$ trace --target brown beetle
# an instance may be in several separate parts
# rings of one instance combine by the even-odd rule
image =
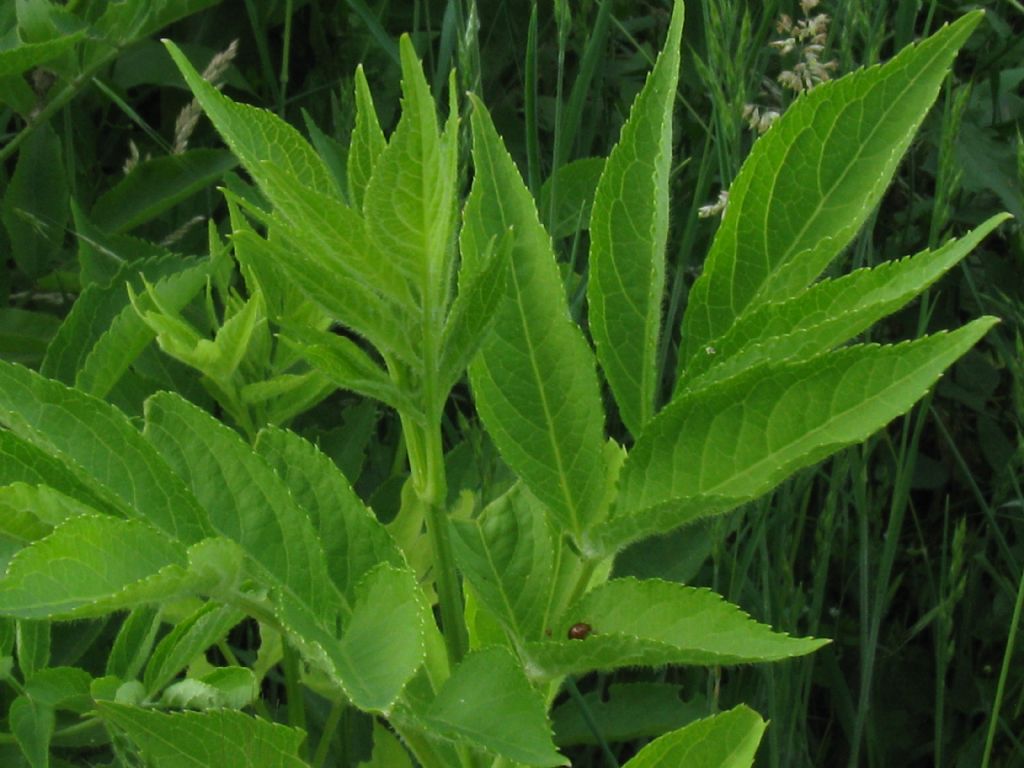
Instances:
[[[580,622],[573,625],[568,632],[568,639],[575,640],[583,640],[593,631],[590,624],[582,622]]]

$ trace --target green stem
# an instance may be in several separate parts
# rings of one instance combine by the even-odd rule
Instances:
[[[981,767],[985,768],[989,767],[996,732],[999,722],[999,716],[1015,646],[1022,615],[1024,611],[1024,570],[1022,570],[1021,577],[1017,591],[1016,599],[1001,667],[995,697],[987,731]],[[1017,491],[1019,497],[1021,492],[1018,486]]]
[[[583,696],[579,690],[573,677],[568,675],[565,682],[570,695],[578,707],[586,725],[598,742],[609,768],[619,768],[619,764],[615,756],[610,749]]]
[[[437,426],[421,431],[421,440],[417,441],[423,450],[425,465],[420,473],[424,486],[417,485],[417,495],[425,510],[425,518],[432,554],[433,569],[440,608],[442,628],[450,665],[454,668],[464,656],[468,648],[468,640],[465,624],[462,594],[456,571],[445,504],[446,494],[446,482],[443,451],[441,441],[440,420],[429,420]]]
[[[55,114],[70,102],[85,85],[91,82],[94,76],[116,58],[121,50],[121,46],[112,44],[111,51],[101,57],[91,66],[87,68],[74,78],[58,93],[42,109],[22,130],[0,149],[0,162],[9,158],[37,127],[44,124]]]
[[[322,768],[326,761],[332,741],[346,705],[344,699],[340,696],[333,701],[324,724],[320,738],[311,763],[314,768]]]
[[[287,712],[289,725],[304,730],[308,730],[306,724],[306,716],[302,688],[299,671],[299,660],[297,652],[290,643],[284,643],[282,663],[285,679]]]

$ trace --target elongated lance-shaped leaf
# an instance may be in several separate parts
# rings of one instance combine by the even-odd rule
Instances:
[[[926,250],[912,257],[883,263],[873,268],[860,270],[833,280],[823,280],[792,299],[759,305],[740,317],[734,325],[710,347],[693,358],[677,384],[677,391],[698,389],[734,375],[763,362],[805,359],[829,350],[849,340],[921,293],[976,247],[984,237],[1010,215],[1002,214],[992,217],[968,234],[933,251]]]
[[[504,459],[548,508],[566,531],[577,535],[593,521],[604,489],[603,430],[604,416],[592,354],[578,327],[571,320],[550,240],[540,223],[533,200],[482,103],[474,99],[472,125],[475,174],[472,190],[463,215],[462,253],[469,275],[482,269],[488,242],[513,228],[514,237],[507,297],[499,308],[491,331],[469,369],[479,413]]]
[[[672,157],[672,118],[680,59],[680,44],[684,15],[683,1],[675,4],[666,44],[644,86],[634,102],[618,143],[610,153],[596,191],[590,224],[591,244],[588,295],[590,329],[596,345],[598,358],[616,400],[622,420],[631,433],[637,436],[654,412],[658,376],[657,359],[664,287],[664,254],[668,232],[669,177]]]
[[[624,768],[674,768],[685,765],[689,768],[749,768],[753,765],[756,752],[767,724],[758,714],[743,704],[730,710],[694,722],[682,728],[663,735],[650,743],[625,764]]]
[[[69,519],[47,536],[18,552],[11,561],[5,577],[0,582],[0,614],[25,619],[86,617],[102,615],[122,608],[177,596],[200,584],[199,580],[188,576],[188,559],[185,546],[146,523],[101,515],[81,515]]]
[[[354,80],[354,96],[356,115],[347,162],[347,175],[349,196],[357,210],[362,210],[365,191],[380,155],[384,150],[387,143],[379,123],[372,95],[361,63],[356,70]]]
[[[400,42],[402,69],[402,116],[387,146],[377,159],[365,193],[364,210],[368,234],[378,257],[391,263],[409,279],[418,297],[422,313],[423,333],[437,333],[447,297],[448,287],[445,283],[453,256],[453,229],[455,222],[455,136],[442,143],[434,103],[409,36],[404,35]]]
[[[17,434],[87,475],[122,500],[124,512],[148,522],[186,544],[193,543],[212,532],[208,517],[182,482],[122,413],[111,405],[16,365],[0,362],[0,420]]]
[[[539,640],[543,635],[545,611],[553,587],[555,542],[547,517],[534,497],[521,485],[517,484],[487,507],[478,519],[470,521],[452,521],[453,544],[459,567],[483,604],[492,611],[514,636],[522,640]]]
[[[268,167],[277,168],[293,182],[317,191],[324,196],[335,194],[330,170],[298,131],[269,111],[234,102],[201,77],[181,51],[171,41],[165,41],[165,45],[199,103],[225,141],[273,204],[278,205],[277,193],[279,185],[269,181],[264,171]]]
[[[341,202],[314,189],[296,184],[284,172],[268,163],[263,163],[263,172],[277,190],[276,208],[271,220],[282,230],[289,232],[290,250],[300,252],[283,254],[282,266],[289,267],[293,264],[313,260],[329,268],[345,279],[334,288],[340,292],[353,290],[347,285],[352,282],[368,296],[379,294],[388,304],[386,311],[399,316],[413,312],[416,306],[398,264],[385,252],[376,251],[372,244],[367,224],[358,213]],[[357,295],[350,300],[362,299]]]
[[[129,508],[125,502],[90,476],[66,462],[6,430],[0,430],[0,482],[7,484],[19,482],[47,487],[98,511],[128,516]]]
[[[481,748],[524,765],[535,766],[565,766],[570,762],[556,751],[541,696],[534,690],[518,662],[506,648],[492,647],[471,654],[457,667],[422,716],[429,727],[446,737]]]
[[[147,695],[153,696],[169,683],[201,653],[219,641],[225,638],[229,630],[243,620],[244,614],[234,607],[207,602],[192,614],[174,626],[172,630],[162,638],[148,659],[143,680]]]
[[[717,385],[681,395],[658,414],[631,451],[622,470],[619,495],[613,515],[594,532],[591,544],[599,551],[613,551],[638,538],[667,531],[697,518],[725,511],[768,492],[796,470],[818,462],[843,447],[858,443],[910,408],[935,383],[945,369],[966,352],[998,321],[984,316],[957,330],[891,346],[863,345],[846,348],[800,362],[761,365]]]
[[[452,303],[444,328],[441,345],[440,380],[439,395],[444,398],[462,376],[482,343],[507,292],[508,273],[514,235],[510,230],[499,240],[488,244],[489,251],[484,256],[482,269],[464,279],[461,269],[459,277],[459,292]]]
[[[317,258],[312,258],[293,248],[297,231],[279,222],[271,231],[269,239],[264,239],[250,231],[237,231],[233,237],[248,246],[248,254],[254,261],[277,265],[326,313],[365,338],[383,353],[414,366],[419,362],[408,335],[408,326],[403,323],[403,313],[393,311],[393,305],[383,303],[377,293],[339,274],[332,265]]]
[[[197,407],[170,392],[161,392],[147,399],[145,435],[192,490],[218,532],[239,544],[244,551],[273,578],[269,585],[285,587],[320,619],[329,615],[337,603],[337,596],[328,576],[323,552],[307,515],[297,506],[288,489],[265,461],[260,457],[233,431]]]
[[[626,578],[611,581],[595,588],[567,610],[552,629],[552,640],[526,643],[525,654],[533,674],[550,679],[566,674],[582,674],[592,670],[617,668],[627,666],[656,666],[670,664],[724,665],[778,660],[808,654],[828,642],[811,638],[792,638],[756,622],[741,610],[710,590],[690,587],[668,581]]]
[[[287,486],[296,502],[309,514],[325,552],[328,570],[347,604],[349,611],[356,598],[356,589],[362,578],[378,563],[387,563],[398,568],[405,567],[405,559],[387,530],[359,498],[346,478],[334,463],[314,445],[292,432],[275,428],[266,428],[259,433],[255,447]]]
[[[297,325],[286,325],[280,336],[285,343],[292,346],[314,367],[339,387],[379,401],[404,414],[422,418],[418,405],[411,400],[408,395],[393,382],[384,369],[371,358],[369,354],[351,339],[326,331],[319,331]]]
[[[144,330],[145,325],[130,306],[124,284],[129,283],[136,290],[142,290],[145,280],[155,284],[172,275],[189,272],[195,264],[176,255],[167,254],[159,257],[141,259],[130,264],[123,264],[107,284],[91,283],[82,290],[49,345],[39,371],[42,375],[73,385],[79,371],[84,367],[91,352],[110,331],[112,326],[122,314],[133,317]],[[171,301],[171,296],[164,296],[164,300]]]
[[[299,756],[299,749],[305,736],[302,730],[288,727],[229,709],[216,709],[205,711],[163,712],[106,701],[99,701],[96,708],[102,718],[127,734],[154,768],[207,768],[220,765],[241,768],[305,768],[306,764]]]
[[[749,306],[791,297],[810,284],[852,239],[882,195],[912,137],[934,99],[956,53],[983,16],[976,11],[943,28],[927,40],[905,49],[885,65],[872,67],[819,86],[797,100],[754,146],[729,191],[729,203],[705,264],[704,272],[692,288],[683,325],[680,361],[683,365],[724,333]]]

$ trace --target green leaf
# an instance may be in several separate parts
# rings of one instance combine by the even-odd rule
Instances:
[[[233,102],[201,77],[181,51],[171,41],[165,41],[168,50],[193,93],[228,146],[240,160],[267,198],[276,206],[278,189],[283,186],[269,180],[265,170],[269,168],[276,169],[291,182],[316,191],[326,198],[335,190],[330,170],[296,129],[267,110]]]
[[[75,387],[98,398],[107,396],[153,339],[155,334],[135,307],[126,302],[129,292],[122,283],[113,292],[122,294],[124,303],[118,313],[91,346],[78,339],[84,356],[75,377]],[[178,311],[190,302],[206,284],[214,264],[209,261],[192,264],[179,258],[177,262],[180,271],[169,274],[148,288],[166,311]],[[89,307],[77,313],[78,300],[69,314],[77,321]],[[70,326],[69,335],[73,335],[80,326],[75,323]],[[137,282],[145,283],[145,277],[129,282],[128,287]],[[116,279],[111,288],[117,284]]]
[[[312,365],[338,387],[379,401],[405,414],[414,414],[420,410],[391,379],[385,370],[378,364],[353,340],[332,332],[320,331],[298,325],[286,324],[280,334],[281,340],[290,345]]]
[[[185,548],[153,527],[141,522],[100,515],[83,515],[71,518],[54,529],[52,533],[20,551],[11,561],[6,576],[0,583],[0,614],[22,618],[78,618],[102,615],[115,610],[179,595],[191,589],[197,582],[187,576],[188,557]]]
[[[975,344],[997,321],[985,316],[958,330],[891,346],[859,345],[795,363],[762,364],[715,386],[681,395],[656,416],[630,453],[622,470],[619,498],[613,516],[594,532],[592,543],[598,550],[615,549],[646,535],[661,533],[703,516],[723,512],[768,492],[796,470],[816,463],[845,446],[860,442],[908,409],[934,384],[944,370]]]
[[[210,530],[208,520],[195,499],[122,413],[111,405],[18,366],[0,362],[0,418],[12,431],[89,476],[119,498],[126,513],[147,521],[185,544],[197,542]]]
[[[50,488],[54,493],[58,493],[95,510],[112,513],[124,511],[124,503],[83,473],[77,472],[66,463],[6,430],[0,430],[0,479],[5,483],[28,483]],[[49,504],[33,508],[35,514],[39,511],[49,509]]]
[[[526,643],[525,654],[529,667],[545,678],[632,666],[656,666],[674,664],[715,666],[779,660],[812,653],[829,641],[810,638],[792,638],[756,622],[739,608],[708,589],[690,587],[667,581],[624,578],[610,581],[592,590],[568,609],[552,629],[553,640]],[[579,624],[587,624],[591,630],[581,639],[569,639],[569,630]]]
[[[83,287],[98,283],[109,286],[113,280],[119,279],[117,272],[128,263],[140,264],[158,263],[160,259],[170,257],[180,265],[181,255],[172,255],[168,249],[151,242],[128,235],[115,235],[100,229],[91,222],[73,198],[71,205],[78,247],[79,279]],[[146,275],[151,281],[156,279]]]
[[[115,186],[97,200],[90,214],[92,221],[99,227],[114,233],[127,232],[159,216],[169,209],[219,181],[226,172],[234,168],[238,162],[233,154],[224,150],[198,149],[179,154],[159,157],[140,162]]]
[[[236,231],[233,238],[247,247],[249,256],[258,263],[274,264],[327,314],[368,340],[379,350],[411,365],[417,365],[418,359],[408,333],[408,313],[402,305],[384,299],[378,291],[349,278],[336,262],[341,261],[337,256],[321,258],[327,250],[315,250],[308,237],[299,230],[277,222],[266,240],[249,231]],[[323,240],[323,246],[347,253],[338,242]]]
[[[378,156],[366,188],[363,206],[369,236],[377,257],[393,264],[414,286],[424,313],[423,323],[436,323],[436,315],[446,298],[452,258],[453,238],[452,232],[455,222],[456,136],[439,137],[435,104],[408,35],[400,39],[403,99],[401,118],[387,146]]]
[[[55,730],[56,720],[53,708],[25,696],[19,696],[11,702],[8,712],[9,727],[30,766],[34,768],[49,768],[49,745]]]
[[[90,694],[91,676],[85,670],[74,667],[47,667],[32,674],[25,682],[24,691],[32,700],[53,708],[83,714],[92,708],[93,702]]]
[[[50,313],[26,310],[10,307],[0,309],[0,358],[34,368],[38,367],[44,357],[47,346],[61,324],[61,319]]]
[[[482,603],[495,614],[516,638],[538,640],[543,636],[545,615],[554,577],[555,538],[541,506],[523,486],[518,484],[486,507],[478,520],[465,521],[454,520],[451,528],[454,551],[460,568]]]
[[[358,586],[351,614],[343,623],[340,642],[323,625],[317,625],[309,613],[292,601],[281,602],[276,613],[291,642],[312,665],[326,673],[338,684],[354,705],[363,710],[388,713],[406,684],[421,665],[425,655],[425,626],[432,620],[420,587],[412,570],[381,564],[369,572]]]
[[[364,576],[378,564],[387,563],[398,568],[405,567],[405,559],[392,538],[370,509],[364,505],[338,467],[314,445],[290,431],[269,427],[259,433],[255,448],[285,483],[297,503],[309,515],[325,553],[328,569],[334,582],[351,609],[357,597],[357,586]]]
[[[19,669],[24,677],[28,678],[37,674],[48,666],[51,658],[52,638],[52,624],[48,621],[23,618],[16,622],[15,629],[15,647]]]
[[[465,210],[462,234],[462,253],[468,277],[481,271],[488,243],[513,227],[515,240],[506,298],[498,310],[491,330],[469,370],[479,413],[502,456],[568,533],[578,534],[592,522],[604,489],[603,414],[593,356],[579,329],[569,317],[567,303],[549,237],[538,220],[533,200],[482,103],[474,101],[472,123],[475,178]]]
[[[144,605],[133,609],[123,621],[109,653],[105,671],[107,676],[115,676],[124,680],[132,680],[137,679],[151,652],[162,623],[160,607]]]
[[[166,687],[160,701],[167,706],[176,708],[209,709],[220,708],[241,709],[252,704],[258,694],[258,684],[253,671],[245,667],[231,666],[233,667],[219,667],[198,678],[189,677]]]
[[[197,269],[200,265],[175,255],[144,259],[123,264],[108,282],[88,284],[78,296],[50,344],[40,369],[40,374],[73,385],[97,346],[128,344],[129,348],[138,348],[139,344],[129,327],[131,323],[142,331],[148,342],[153,336],[130,304],[126,284],[136,291],[142,290],[145,281],[158,284],[162,301],[180,308],[197,293],[204,284],[209,268]],[[124,364],[116,365],[108,352],[97,352],[98,357],[115,369],[124,369]],[[134,356],[123,355],[130,362]]]
[[[221,0],[152,0],[148,2],[125,2],[108,4],[103,14],[94,24],[94,31],[104,36],[112,38],[109,42],[122,44],[134,38],[143,38],[180,19],[217,4]]]
[[[84,31],[79,31],[43,42],[33,43],[24,43],[0,52],[0,78],[12,75],[19,75],[37,66],[62,55],[75,46],[84,35]]]
[[[810,284],[852,239],[879,200],[948,71],[957,51],[982,18],[982,12],[971,12],[917,45],[905,48],[891,61],[818,86],[797,100],[755,145],[729,190],[729,203],[701,274],[690,293],[682,331],[681,368],[721,335],[748,309],[767,301],[778,301],[794,296]]]
[[[692,700],[684,700],[682,696],[684,688],[678,684],[647,682],[610,683],[606,690],[590,691],[583,696],[589,716],[606,742],[622,742],[655,737],[695,720],[707,711],[707,703],[695,696]],[[598,742],[593,731],[587,724],[583,710],[575,700],[569,698],[552,711],[556,744],[563,746],[582,744],[596,746]]]
[[[208,768],[212,766],[230,766],[240,768],[305,768],[306,764],[299,758],[299,749],[306,735],[302,731],[226,709],[197,712],[164,713],[116,703],[101,701],[96,704],[102,718],[127,734],[154,768]]]
[[[208,602],[175,626],[158,644],[149,658],[143,680],[147,696],[152,696],[172,680],[200,654],[226,636],[229,630],[245,617],[240,611],[230,606],[219,606]]]
[[[505,648],[494,647],[469,654],[453,672],[423,716],[424,721],[441,735],[460,741],[464,741],[517,762],[533,766],[564,766],[570,763],[555,750],[542,698],[531,686],[517,660]]]
[[[592,208],[596,190],[605,166],[605,157],[589,157],[576,160],[559,167],[552,176],[546,179],[540,190],[538,207],[542,216],[551,216],[550,229],[551,237],[556,239],[573,235],[578,231],[589,228],[592,214]],[[554,210],[550,210],[551,196],[553,190],[557,196]]]
[[[693,358],[677,384],[677,391],[698,389],[741,372],[762,362],[803,359],[822,353],[849,340],[881,318],[895,311],[927,288],[975,248],[984,237],[1009,216],[1001,214],[992,217],[970,233],[933,251],[926,251],[901,260],[885,262],[872,269],[862,269],[833,280],[823,280],[792,299],[776,303],[762,304],[741,316],[730,329],[702,354]]]
[[[373,724],[373,751],[370,761],[359,763],[359,768],[413,768],[413,763],[408,753],[399,740],[392,732],[375,720]]]
[[[590,328],[604,374],[616,399],[623,422],[632,434],[638,436],[653,414],[658,379],[657,360],[665,277],[665,249],[668,233],[669,178],[672,158],[672,119],[680,61],[680,45],[684,16],[684,3],[676,1],[665,47],[632,107],[619,140],[609,156],[595,194],[590,227],[591,240],[588,297]]]
[[[698,721],[678,730],[664,735],[647,745],[622,768],[673,768],[684,765],[688,768],[749,768],[753,765],[755,754],[767,724],[761,718],[758,714],[743,704],[728,711]]]
[[[238,543],[259,569],[271,577],[271,584],[285,587],[322,621],[336,607],[337,595],[328,577],[323,551],[308,517],[292,498],[288,489],[268,465],[238,434],[200,409],[174,394],[163,391],[147,400],[145,436],[160,452],[176,473],[187,483],[219,533]]]
[[[347,175],[349,196],[357,210],[363,209],[365,191],[372,176],[379,157],[386,147],[387,143],[379,123],[372,97],[361,63],[356,69],[355,76],[354,98],[356,110],[355,120],[347,162]]]
[[[64,228],[69,216],[68,190],[61,141],[48,123],[37,127],[29,136],[20,149],[17,164],[3,196],[2,219],[10,239],[11,254],[20,269],[30,278],[36,278],[53,269],[59,256],[65,233]]]
[[[510,229],[495,245],[493,240],[487,244],[487,249],[482,258],[482,267],[472,276],[464,276],[467,270],[459,269],[459,292],[448,313],[441,342],[441,383],[438,388],[440,396],[447,398],[448,394],[466,371],[467,367],[479,349],[507,292],[510,255],[515,238]]]

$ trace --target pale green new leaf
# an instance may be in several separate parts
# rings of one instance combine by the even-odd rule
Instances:
[[[499,238],[511,227],[515,231],[507,296],[498,310],[492,327],[469,371],[479,413],[502,456],[568,533],[578,534],[594,520],[604,488],[603,431],[604,417],[593,356],[580,330],[571,319],[550,240],[539,221],[533,200],[482,103],[474,101],[472,123],[475,178],[465,210],[461,250],[468,276],[480,272],[490,239]]]
[[[647,745],[622,768],[677,768],[682,765],[691,768],[749,768],[753,765],[756,752],[762,736],[767,725],[758,714],[743,705],[698,721],[660,737]]]
[[[104,283],[91,283],[82,290],[49,345],[40,369],[42,375],[70,384],[74,383],[94,348],[106,337],[114,337],[121,341],[128,341],[120,333],[112,332],[112,326],[132,319],[152,340],[152,335],[130,305],[126,282],[136,291],[143,290],[145,280],[159,286],[170,285],[164,282],[176,275],[191,274],[199,265],[175,255],[168,254],[161,257],[143,259],[135,262],[123,264],[109,281]],[[181,308],[201,288],[205,279],[196,282],[193,290],[192,281],[185,280],[187,284],[181,289],[163,294],[166,288],[161,288],[161,299]]]
[[[681,367],[730,328],[738,316],[757,304],[790,298],[810,284],[853,238],[886,188],[904,151],[933,101],[958,49],[982,18],[981,12],[971,12],[917,45],[905,48],[892,61],[820,85],[798,99],[755,145],[731,187],[727,209],[704,266],[704,272],[692,288],[682,330]]]
[[[762,304],[741,316],[733,326],[710,347],[693,358],[677,384],[677,392],[698,389],[737,374],[762,362],[805,359],[829,350],[849,340],[882,318],[895,311],[927,288],[974,249],[984,237],[1010,215],[998,214],[958,240],[952,240],[940,248],[900,260],[885,262],[871,269],[862,269],[833,280],[823,280],[795,297],[782,302]]]
[[[270,584],[284,586],[322,622],[337,605],[337,594],[328,576],[323,551],[308,517],[291,496],[288,489],[265,461],[236,433],[200,409],[175,394],[162,391],[147,400],[145,436],[160,452],[176,473],[187,483],[217,531],[238,544],[258,567],[271,576]]]
[[[400,41],[403,98],[401,118],[387,146],[377,158],[365,192],[363,207],[368,234],[377,258],[395,266],[414,285],[424,316],[419,323],[431,325],[437,322],[436,314],[443,309],[448,289],[446,282],[454,243],[452,231],[455,223],[455,152],[440,139],[434,102],[409,37],[405,34]]]
[[[363,503],[337,466],[313,444],[292,432],[276,428],[267,428],[259,433],[255,448],[285,483],[294,499],[310,517],[324,551],[328,569],[350,612],[357,597],[357,587],[364,576],[379,563],[387,563],[398,568],[405,567],[405,559],[387,530]]]
[[[203,79],[180,50],[171,41],[165,41],[168,50],[193,93],[228,146],[241,161],[268,199],[276,206],[278,202],[278,190],[285,187],[269,180],[264,170],[269,167],[277,169],[291,182],[317,191],[325,197],[331,196],[335,189],[330,170],[297,130],[269,111],[232,101]]]
[[[609,156],[596,191],[590,223],[590,273],[588,287],[589,323],[601,366],[618,405],[623,422],[633,435],[638,435],[653,414],[658,377],[657,358],[664,287],[665,253],[668,231],[669,178],[672,156],[672,118],[680,60],[680,45],[685,9],[681,1],[675,3],[666,43],[633,106],[616,145]]]
[[[209,768],[214,765],[235,768],[305,768],[306,764],[299,756],[299,749],[305,737],[303,731],[274,723],[232,710],[222,709],[200,712],[184,712],[166,713],[101,700],[96,706],[102,718],[127,734],[154,768]]]
[[[740,609],[713,592],[666,581],[624,578],[607,582],[593,589],[568,609],[553,627],[551,640],[527,643],[524,653],[530,667],[549,680],[562,675],[632,666],[658,666],[667,664],[728,665],[786,659],[811,653],[829,641],[810,638],[792,638],[756,622]],[[569,628],[581,623],[589,625],[592,631],[582,639],[568,639]]]
[[[519,483],[489,505],[477,520],[452,522],[453,546],[460,569],[482,603],[497,616],[513,635],[521,640],[542,638],[545,611],[552,586],[555,549],[554,537],[541,504]]]
[[[161,689],[192,662],[198,655],[225,637],[230,629],[239,623],[245,617],[240,611],[230,606],[219,606],[208,602],[174,627],[159,643],[153,651],[146,666],[143,680],[147,695],[152,696]]]
[[[347,162],[347,175],[349,195],[356,209],[362,211],[365,192],[379,157],[386,147],[387,143],[379,123],[372,96],[361,63],[356,70],[354,79],[355,125],[353,129]]]
[[[339,387],[379,401],[405,414],[416,414],[420,408],[409,399],[408,394],[395,384],[385,370],[378,364],[353,340],[337,334],[295,325],[286,324],[280,334],[282,340],[293,347],[314,367]]]
[[[199,579],[188,574],[188,555],[185,547],[146,523],[100,515],[84,515],[71,518],[55,528],[53,532],[17,553],[11,561],[5,577],[0,583],[0,614],[27,619],[91,617],[143,603],[153,602],[186,593],[199,585]]]
[[[946,368],[973,346],[997,320],[983,317],[958,330],[890,346],[865,345],[850,347],[804,361],[761,365],[717,385],[681,395],[657,415],[631,451],[621,472],[619,497],[613,516],[594,532],[593,542],[598,550],[614,550],[645,535],[665,532],[702,516],[725,511],[769,491],[796,470],[814,464],[843,447],[858,443],[910,408],[932,386]]]
[[[125,513],[147,521],[183,543],[194,543],[211,531],[208,518],[191,493],[123,414],[111,405],[16,365],[0,362],[0,420],[18,435],[79,470],[120,498]]]
[[[492,647],[469,654],[454,671],[423,715],[424,721],[441,735],[471,744],[525,765],[536,766],[564,766],[569,764],[568,760],[557,752],[554,746],[543,700],[530,684],[517,660],[504,648]]]
[[[154,333],[132,305],[127,303],[128,294],[123,283],[119,285],[116,278],[111,287],[123,294],[125,304],[91,346],[83,345],[81,362],[75,377],[75,387],[97,397],[105,397],[113,388],[154,337]],[[174,261],[184,268],[157,281],[150,289],[164,308],[170,311],[179,311],[194,298],[205,285],[213,264],[207,261],[191,265],[176,257]],[[69,318],[74,314],[80,299],[75,302]]]
[[[210,672],[199,677],[188,677],[167,687],[161,697],[161,702],[167,706],[176,708],[207,709],[219,708],[242,709],[252,704],[258,694],[258,682],[252,670],[246,667],[230,666],[216,668]]]

